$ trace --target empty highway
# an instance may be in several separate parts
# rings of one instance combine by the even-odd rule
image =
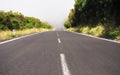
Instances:
[[[0,43],[0,75],[120,75],[120,44],[118,43],[107,41],[91,37],[83,35],[77,34],[71,32],[63,31],[50,31],[48,32],[38,33],[33,35],[22,38],[7,42],[3,43]]]

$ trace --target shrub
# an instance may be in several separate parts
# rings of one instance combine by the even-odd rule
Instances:
[[[119,35],[115,37],[117,38],[115,39],[120,40],[120,35]]]
[[[64,24],[65,29],[66,28],[70,28],[71,27],[71,23],[68,21],[67,20]]]
[[[91,27],[90,34],[97,36],[102,36],[104,31],[104,27],[100,25],[98,26],[97,26],[93,28],[92,29]]]
[[[119,33],[119,31],[117,30],[113,30],[115,31],[110,31],[108,35],[109,37],[110,38],[115,39],[116,37]]]
[[[89,34],[90,30],[90,28],[88,27],[84,27],[80,28],[80,30],[82,33]]]
[[[41,27],[44,28],[51,29],[53,27],[51,26],[47,23],[43,22],[42,24],[41,22]]]
[[[35,24],[35,28],[40,28],[41,26],[41,24],[37,23]]]
[[[2,24],[0,24],[0,30],[7,30],[8,29],[7,26],[6,26]]]
[[[107,27],[109,28],[105,28],[103,35],[103,37],[111,39],[118,39],[120,35],[120,28],[111,28]]]
[[[11,20],[12,28],[15,29],[20,29],[20,21],[14,18],[12,19]]]
[[[25,26],[25,28],[29,29],[33,28],[33,25],[29,23],[28,22]]]

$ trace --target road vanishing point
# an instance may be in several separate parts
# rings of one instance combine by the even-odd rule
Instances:
[[[14,39],[10,41],[0,43],[0,75],[120,75],[120,43],[117,43],[109,41],[99,39],[83,35],[80,34],[76,34],[72,32],[64,31],[47,31],[49,32],[44,32],[24,37],[18,39]]]

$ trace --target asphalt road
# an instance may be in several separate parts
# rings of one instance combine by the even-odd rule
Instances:
[[[26,37],[6,43],[0,44],[0,75],[120,75],[120,44],[102,40],[86,36],[64,31],[50,31],[52,32],[47,32],[41,33]]]

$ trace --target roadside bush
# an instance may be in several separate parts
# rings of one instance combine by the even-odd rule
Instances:
[[[91,33],[90,32],[90,28],[88,27],[82,27],[81,29],[80,27],[80,32],[87,34]]]
[[[53,27],[51,26],[47,23],[43,22],[42,24],[41,22],[41,27],[44,28],[51,29]]]
[[[69,21],[65,21],[64,26],[66,28],[70,28],[71,27],[71,23]]]
[[[2,24],[0,24],[0,30],[7,30],[8,29],[7,26],[6,26]]]
[[[20,29],[20,21],[14,18],[12,19],[11,20],[12,28],[15,29]]]
[[[69,24],[64,24],[65,29],[66,28],[70,28],[72,26]]]
[[[120,40],[120,35],[119,35],[115,38],[118,40]]]
[[[28,22],[25,26],[25,28],[29,29],[33,28],[33,25],[29,23]]]
[[[90,29],[90,34],[97,36],[102,36],[104,31],[104,27],[102,26],[97,26],[95,27]]]
[[[115,38],[118,34],[118,32],[116,31],[110,31],[108,35],[109,35],[110,38]]]
[[[102,37],[108,38],[111,39],[119,39],[120,37],[120,28],[108,28],[110,27],[106,28],[105,29]]]
[[[115,31],[109,31],[108,36],[109,38],[116,39],[117,35],[120,35],[120,32],[117,30],[113,30]]]
[[[40,28],[41,26],[41,24],[37,23],[35,24],[35,28]]]

